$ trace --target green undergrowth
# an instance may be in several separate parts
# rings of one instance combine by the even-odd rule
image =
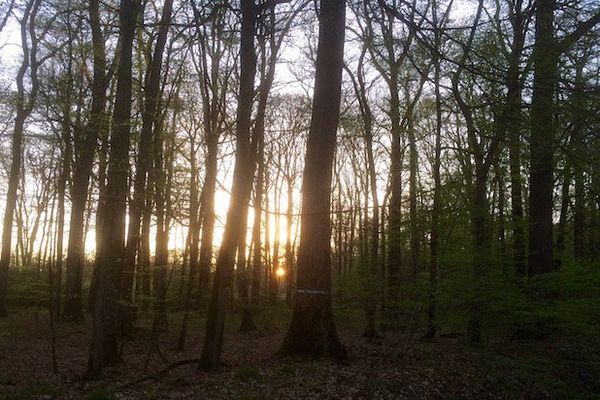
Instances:
[[[2,392],[0,388],[0,400],[34,400],[42,398],[52,398],[60,395],[64,392],[62,388],[50,384],[36,383],[32,383],[23,386],[14,392]]]
[[[115,400],[116,398],[115,394],[114,393],[111,389],[104,387],[98,387],[88,394],[87,399],[88,400]]]

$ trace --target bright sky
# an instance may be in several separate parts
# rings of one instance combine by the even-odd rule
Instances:
[[[280,63],[278,65],[274,90],[283,92],[310,93],[311,78],[301,79],[305,73],[306,57],[302,41],[307,39],[300,37],[292,37],[285,42]],[[0,80],[5,79],[8,85],[14,85],[14,79],[6,79],[15,75],[17,65],[21,57],[21,50],[18,23],[13,18],[0,34]],[[215,210],[217,220],[215,230],[215,245],[217,248],[222,238],[224,224],[229,202],[229,194],[225,190],[218,188],[216,193]],[[175,223],[171,231],[169,249],[182,249],[187,233],[187,227]],[[270,214],[270,241],[273,243],[277,233],[283,247],[287,231],[286,219],[281,216],[279,232],[275,232],[275,216]],[[470,13],[474,8],[474,1],[461,1],[455,4],[454,13],[459,19]],[[92,220],[91,228],[86,237],[86,251],[90,253],[94,251],[95,245],[95,236]],[[231,176],[234,166],[230,166],[226,173],[222,172],[219,178],[222,187],[229,188],[231,184]],[[300,183],[298,178],[294,192],[294,213],[297,213],[300,202]],[[284,187],[281,194],[280,204],[283,212],[287,201],[287,195]],[[250,235],[252,227],[253,209],[249,211],[248,235]],[[153,252],[154,246],[154,229],[151,231],[151,247]],[[294,218],[293,234],[297,232],[296,219]],[[383,198],[384,189],[380,188],[380,198]],[[3,199],[0,209],[3,214],[4,201]],[[273,209],[274,200],[272,197],[270,203]]]

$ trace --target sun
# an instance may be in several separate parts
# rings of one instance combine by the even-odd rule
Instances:
[[[275,272],[275,273],[278,278],[282,278],[286,273],[285,269],[281,267],[278,267]]]

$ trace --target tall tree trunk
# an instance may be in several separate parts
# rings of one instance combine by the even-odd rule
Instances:
[[[297,287],[292,317],[281,351],[286,354],[328,355],[337,358],[346,358],[347,354],[337,335],[333,318],[331,284],[331,251],[330,247],[331,225],[330,207],[332,168],[335,149],[341,94],[345,24],[345,0],[323,0],[320,4],[319,37],[318,42],[312,117],[308,138],[306,158],[303,181],[301,229],[297,268]]]
[[[489,248],[488,227],[488,205],[486,192],[487,174],[478,167],[476,167],[476,171],[475,182],[471,196],[471,225],[474,242],[474,264],[473,270],[475,282],[474,297],[472,308],[473,315],[472,315],[469,328],[469,337],[472,343],[479,343],[482,339],[481,316],[481,298],[483,291],[484,279],[487,274],[486,264],[488,263]]]
[[[186,292],[183,301],[184,313],[176,347],[178,351],[183,351],[187,335],[187,330],[189,322],[189,315],[193,301],[197,281],[198,265],[198,241],[200,225],[198,221],[198,206],[199,202],[198,195],[198,184],[197,180],[198,174],[198,170],[196,158],[196,151],[195,138],[192,137],[190,143],[190,178],[189,219],[189,223],[187,239],[187,246],[189,249],[189,271]],[[183,291],[184,281],[182,277],[182,289]],[[185,259],[183,265],[185,267]]]
[[[591,213],[591,226],[589,232],[589,239],[590,257],[596,261],[600,256],[600,168],[597,167],[592,169],[591,174],[590,199]],[[592,149],[600,149],[600,141],[596,140],[594,146]]]
[[[199,239],[200,233],[199,208],[200,200],[198,190],[198,176],[199,170],[197,162],[197,149],[195,143],[195,139],[191,141],[190,177],[189,224],[189,275],[186,302],[188,309],[191,304],[195,296],[198,271]]]
[[[437,331],[437,281],[439,262],[440,236],[440,223],[439,221],[442,209],[441,199],[441,141],[442,119],[442,100],[440,91],[441,69],[441,62],[440,57],[442,30],[438,23],[438,2],[435,0],[432,8],[435,40],[435,47],[432,53],[432,63],[434,70],[434,77],[435,111],[436,115],[433,169],[433,178],[434,182],[433,193],[433,200],[431,216],[430,256],[429,271],[428,321],[426,337],[431,338],[435,338]]]
[[[260,204],[262,200],[264,165],[264,144],[265,120],[269,95],[274,81],[277,56],[285,35],[289,28],[293,17],[289,17],[277,41],[275,35],[275,9],[273,5],[269,13],[269,25],[263,28],[268,31],[270,56],[267,63],[265,40],[261,41],[263,59],[261,65],[258,105],[251,140],[250,158],[248,172],[245,205],[246,214],[254,177],[259,161],[261,165],[257,173],[255,188],[258,194],[259,204],[259,210],[255,206],[254,223],[251,244],[258,245],[257,259],[250,252],[250,256],[253,260],[253,271],[249,272],[245,264],[241,284],[241,297],[243,302],[242,323],[241,330],[251,330],[256,328],[253,319],[253,304],[250,293],[250,286],[257,283],[256,277],[260,285],[260,264],[257,268],[256,262],[260,263],[260,231],[261,215]],[[244,225],[243,242],[245,242],[247,216],[242,219]]]
[[[420,243],[419,238],[417,214],[417,185],[418,163],[418,158],[417,145],[415,136],[414,117],[413,115],[408,115],[408,123],[409,157],[410,172],[409,179],[410,188],[409,189],[409,209],[410,231],[410,263],[413,280],[415,283],[417,279],[418,267],[419,247]]]
[[[252,262],[252,276],[250,296],[250,300],[252,305],[256,306],[259,300],[262,272],[264,268],[262,254],[261,225],[263,212],[264,172],[264,140],[258,143],[257,154],[257,175],[254,193],[254,216],[252,236],[253,247]],[[265,213],[265,219],[269,219],[269,215]]]
[[[92,103],[90,113],[90,119],[85,129],[85,136],[75,142],[76,161],[74,166],[71,199],[71,209],[66,267],[66,296],[63,314],[66,318],[77,320],[83,320],[82,295],[83,267],[85,254],[84,229],[85,210],[93,161],[100,130],[106,130],[106,118],[105,111],[107,99],[106,93],[108,82],[106,75],[106,61],[104,39],[100,24],[99,0],[89,0],[88,10],[92,35],[93,61]]]
[[[202,228],[200,242],[200,249],[198,265],[198,279],[197,304],[203,304],[206,298],[209,285],[210,273],[210,267],[212,263],[213,251],[213,242],[215,218],[214,203],[216,187],[217,169],[218,135],[213,131],[207,138],[207,149],[205,163],[205,173],[200,206],[201,214],[200,216]]]
[[[142,115],[142,124],[136,170],[133,199],[130,203],[127,235],[126,256],[124,267],[121,292],[123,305],[123,328],[127,329],[133,321],[135,314],[133,300],[133,285],[137,252],[139,247],[140,239],[140,230],[143,210],[145,205],[148,170],[151,166],[152,134],[158,122],[158,108],[163,56],[172,14],[173,0],[166,0],[163,5],[159,29],[151,61],[147,68],[145,79],[144,102],[144,109]]]
[[[104,220],[98,265],[97,286],[97,295],[94,312],[92,338],[87,374],[91,377],[97,377],[105,365],[120,361],[119,344],[119,306],[121,275],[125,254],[125,225],[126,203],[128,187],[127,182],[129,167],[129,152],[132,82],[132,49],[138,12],[141,8],[141,3],[137,0],[122,0],[120,4],[119,20],[120,24],[119,35],[120,48],[115,105],[112,124],[111,145],[108,169],[108,179],[105,207],[102,214]]]
[[[506,83],[508,90],[504,109],[496,128],[505,130],[508,137],[511,195],[512,242],[514,270],[517,276],[526,276],[525,249],[525,224],[523,210],[521,166],[521,141],[522,115],[521,108],[522,98],[519,65],[525,42],[525,34],[527,27],[527,19],[523,16],[522,5],[522,0],[513,3],[513,9],[510,15],[510,19],[513,30],[513,38]]]
[[[528,272],[530,276],[551,272],[554,266],[553,253],[553,188],[555,127],[554,120],[554,96],[558,78],[558,65],[561,54],[567,51],[584,35],[600,22],[600,11],[587,20],[578,24],[576,29],[558,41],[554,35],[554,12],[556,8],[556,0],[537,0],[535,11],[535,40],[533,48],[534,76],[531,109],[530,168],[529,217],[529,239]]]
[[[55,268],[52,276],[55,281],[53,284],[53,292],[56,297],[51,299],[52,303],[51,308],[52,315],[60,313],[62,285],[63,255],[64,234],[65,214],[65,195],[68,178],[70,174],[72,151],[71,133],[70,106],[70,96],[67,96],[67,100],[65,105],[62,126],[64,147],[62,155],[62,160],[61,171],[57,187],[58,204],[57,215],[57,247],[56,251],[57,255]]]
[[[17,88],[16,99],[16,113],[12,137],[11,150],[11,163],[9,172],[3,223],[2,238],[2,248],[0,254],[0,318],[7,317],[6,299],[8,287],[7,283],[12,245],[12,228],[17,199],[17,194],[22,166],[23,144],[23,134],[25,122],[32,111],[38,90],[37,71],[39,65],[36,58],[36,42],[34,26],[36,21],[37,12],[42,0],[31,0],[26,3],[20,23],[20,28],[23,56],[22,62],[17,74],[16,81]],[[31,89],[27,99],[24,85],[26,72],[30,70]],[[28,44],[28,32],[32,43],[31,49]]]
[[[388,208],[388,292],[389,296],[388,311],[390,317],[395,321],[399,316],[399,301],[402,261],[402,239],[401,234],[402,212],[401,207],[402,201],[401,197],[402,193],[402,152],[400,116],[399,108],[400,104],[398,94],[399,87],[397,69],[393,66],[390,73],[391,77],[389,82],[390,98],[389,110],[391,126],[391,164],[390,168],[391,182],[391,193]]]
[[[277,276],[277,272],[280,267],[280,240],[281,218],[281,191],[283,184],[282,180],[280,180],[280,174],[278,170],[274,184],[274,211],[275,215],[274,228],[273,253],[273,261],[271,275],[271,288],[270,297],[272,302],[276,302],[278,300],[280,287],[279,282],[279,277]]]
[[[366,87],[364,79],[364,59],[366,48],[364,46],[359,59],[357,75],[356,79],[350,74],[358,101],[363,124],[366,155],[367,159],[368,185],[367,189],[370,194],[373,206],[373,210],[370,224],[370,256],[368,262],[370,266],[369,271],[369,276],[365,278],[367,285],[366,324],[365,330],[362,336],[369,337],[378,337],[375,324],[377,305],[377,291],[374,284],[375,282],[379,283],[380,262],[379,253],[379,202],[377,188],[376,166],[373,151],[373,132],[372,127],[373,121],[373,117],[366,91]],[[368,203],[368,194],[364,197]],[[354,229],[354,223],[351,223],[352,229]]]
[[[492,138],[487,149],[484,145],[484,138],[480,136],[476,128],[472,108],[465,102],[459,85],[460,75],[466,66],[469,54],[472,48],[477,26],[480,20],[483,8],[483,1],[479,1],[475,19],[470,31],[467,43],[452,79],[452,91],[460,111],[464,118],[466,127],[469,155],[474,161],[474,184],[466,184],[470,202],[470,219],[473,242],[473,267],[474,289],[471,310],[472,314],[469,326],[469,338],[472,343],[479,343],[482,337],[481,320],[482,296],[488,271],[487,264],[487,258],[490,247],[488,232],[488,217],[487,181],[491,164],[496,160],[496,155],[503,136],[497,135]],[[473,173],[467,167],[466,179],[471,181]]]
[[[254,40],[256,29],[256,6],[253,0],[241,0],[241,6],[242,14],[240,48],[240,81],[238,101],[236,129],[236,156],[232,188],[231,198],[222,241],[217,262],[216,273],[208,309],[205,338],[199,367],[206,369],[213,369],[218,368],[222,348],[224,324],[236,253],[241,239],[241,228],[245,225],[242,220],[248,205],[251,186],[251,182],[244,182],[248,177],[247,172],[251,161],[250,136],[251,115],[254,91],[254,82],[256,70],[256,57],[254,45]]]
[[[498,198],[498,205],[497,228],[496,240],[499,246],[499,252],[500,262],[503,267],[507,267],[506,233],[505,235],[505,194],[506,190],[504,172],[501,166],[496,165],[495,173],[497,182]]]
[[[554,97],[557,74],[557,65],[560,54],[556,47],[553,31],[555,0],[538,0],[536,9],[535,40],[533,53],[534,61],[534,77],[531,110],[531,133],[530,144],[531,154],[530,163],[529,222],[529,239],[528,272],[530,276],[552,271],[554,262],[552,208],[553,210],[553,187],[554,143],[555,139],[554,126]]]
[[[97,295],[99,270],[98,268],[103,241],[104,211],[106,203],[108,159],[109,147],[108,129],[100,131],[100,146],[98,150],[98,175],[97,179],[98,191],[98,199],[95,212],[95,256],[87,304],[88,312],[93,313],[95,307]]]
[[[575,180],[573,227],[574,255],[577,260],[581,260],[585,257],[586,249],[586,242],[585,233],[586,225],[585,192],[585,185],[583,168],[581,165],[583,159],[579,157],[581,153],[580,151],[574,167],[574,182]]]
[[[585,178],[584,173],[586,160],[588,160],[586,153],[585,121],[587,113],[587,105],[585,99],[583,69],[586,63],[579,59],[576,66],[575,84],[573,91],[573,135],[571,140],[574,141],[572,148],[573,169],[574,181],[575,185],[573,214],[574,254],[575,258],[580,261],[585,257],[586,249],[586,240],[585,236],[586,224],[585,185]]]
[[[264,197],[265,228],[264,245],[264,258],[265,262],[264,269],[264,281],[267,288],[267,292],[270,296],[272,289],[272,282],[273,278],[272,273],[272,263],[270,239],[271,227],[271,222],[270,199],[269,199],[268,190]],[[270,177],[269,170],[265,168],[265,172],[264,181],[265,179],[264,187],[266,188],[270,187]]]
[[[294,271],[294,259],[292,237],[293,211],[293,179],[289,177],[287,179],[287,197],[286,220],[286,238],[285,249],[286,271],[286,301],[289,307],[291,306]]]
[[[196,304],[204,306],[208,293],[210,277],[210,268],[212,264],[215,215],[214,207],[217,178],[219,139],[220,134],[223,129],[222,125],[225,94],[228,93],[227,82],[221,83],[219,78],[223,70],[222,62],[224,51],[221,42],[212,39],[205,30],[198,40],[200,52],[197,69],[201,77],[200,88],[204,121],[205,159],[205,172],[202,190],[200,198],[200,212],[199,219],[202,226],[200,241],[200,250],[198,258],[198,288],[196,298]],[[224,19],[222,11],[217,13],[209,32],[213,37],[223,29]]]
[[[239,299],[242,305],[240,329],[241,332],[247,332],[257,329],[253,319],[253,315],[250,302],[249,282],[250,282],[249,266],[247,260],[247,233],[246,235],[247,227],[248,209],[246,206],[246,215],[242,215],[242,221],[245,221],[237,252],[237,268],[236,272],[238,277],[238,289]],[[248,179],[253,179],[249,177]]]
[[[167,319],[166,310],[167,292],[170,279],[167,274],[168,262],[168,249],[171,203],[170,199],[173,169],[172,159],[174,150],[173,141],[177,113],[175,109],[172,118],[171,137],[166,140],[165,135],[165,130],[159,120],[154,126],[153,138],[154,172],[155,177],[154,184],[154,194],[156,214],[156,233],[155,240],[156,246],[154,268],[155,308],[157,328],[162,331],[167,331]]]
[[[151,190],[147,192],[146,206],[143,214],[141,230],[140,248],[138,258],[139,274],[139,285],[138,298],[141,298],[140,304],[143,308],[147,308],[152,295],[151,284],[150,259],[150,232],[152,201],[151,202],[152,194]],[[152,177],[149,180],[149,186],[152,186]]]
[[[562,173],[563,179],[561,193],[561,205],[557,230],[556,249],[556,267],[561,268],[564,255],[565,245],[566,229],[568,214],[570,199],[570,188],[572,181],[572,174],[571,172],[572,168],[569,155],[568,154]]]

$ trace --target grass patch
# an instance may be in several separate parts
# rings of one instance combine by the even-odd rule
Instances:
[[[42,396],[57,396],[63,393],[63,389],[59,387],[49,384],[30,384],[12,393],[0,393],[0,400],[34,400]]]
[[[115,395],[112,390],[108,389],[109,388],[99,387],[101,388],[97,388],[87,396],[87,400],[113,400],[115,399]]]
[[[258,369],[252,366],[247,365],[243,365],[235,370],[235,377],[243,381],[261,381],[262,377]]]
[[[296,368],[290,365],[284,365],[279,371],[281,375],[288,376],[294,376],[296,373]]]

